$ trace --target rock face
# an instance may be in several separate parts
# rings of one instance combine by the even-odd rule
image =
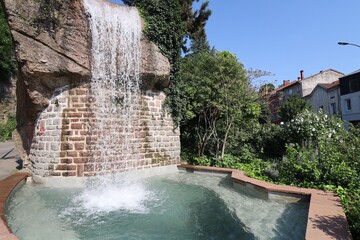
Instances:
[[[19,70],[17,86],[17,110],[18,130],[21,137],[23,146],[29,157],[29,168],[33,170],[35,174],[42,176],[87,176],[93,174],[94,165],[88,164],[91,162],[90,145],[93,140],[88,128],[91,124],[94,105],[89,82],[91,78],[91,31],[88,17],[82,0],[0,0],[5,10],[14,41]],[[158,47],[142,36],[141,45],[141,54],[142,60],[140,69],[142,93],[139,97],[144,100],[139,103],[144,115],[142,126],[146,122],[143,134],[139,134],[138,138],[145,143],[142,152],[143,165],[149,166],[167,164],[178,162],[180,149],[178,132],[173,130],[173,124],[170,116],[164,115],[162,105],[165,95],[157,90],[167,86],[169,77],[170,65],[168,61],[160,52]],[[170,137],[165,140],[161,151],[158,146],[151,143],[148,137],[153,135],[152,131],[159,131]],[[112,4],[105,1],[99,0],[106,4]]]

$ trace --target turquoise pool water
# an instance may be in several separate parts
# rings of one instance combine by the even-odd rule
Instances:
[[[24,240],[47,239],[57,240],[62,239],[72,240],[83,239],[124,239],[129,240],[190,239],[304,239],[307,219],[308,203],[304,202],[276,201],[265,200],[252,196],[243,194],[233,189],[230,178],[204,174],[179,173],[150,177],[134,181],[125,180],[112,186],[103,187],[71,188],[50,188],[32,184],[27,184],[18,189],[9,200],[7,208],[7,220],[10,227],[19,238]]]

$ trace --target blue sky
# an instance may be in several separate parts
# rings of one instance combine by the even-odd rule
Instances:
[[[206,26],[209,44],[219,50],[227,50],[237,55],[239,62],[243,63],[246,68],[260,69],[272,72],[274,76],[264,78],[263,80],[271,82],[277,86],[284,80],[296,80],[299,75],[300,70],[304,70],[305,77],[315,74],[322,70],[331,68],[339,71],[348,74],[360,68],[360,48],[352,46],[340,46],[336,42],[343,41],[360,44],[360,0],[354,0],[341,1],[337,0],[244,0],[210,0],[210,8],[213,12]],[[113,0],[117,3],[122,1]]]

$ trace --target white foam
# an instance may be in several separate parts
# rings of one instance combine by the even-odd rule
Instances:
[[[74,199],[76,205],[80,205],[87,213],[91,214],[104,213],[108,213],[114,211],[123,210],[131,212],[135,212],[144,213],[148,211],[147,207],[145,205],[145,201],[151,199],[153,195],[153,193],[145,188],[143,184],[139,183],[134,183],[124,186],[118,186],[112,185],[105,188],[101,187],[90,189],[85,189],[79,196]]]

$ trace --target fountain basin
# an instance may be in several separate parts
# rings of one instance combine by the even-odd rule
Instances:
[[[297,201],[303,201],[310,198],[310,203],[308,215],[305,219],[306,232],[303,233],[306,239],[351,239],[347,222],[344,214],[339,204],[339,200],[333,193],[314,190],[294,188],[295,187],[279,186],[248,178],[240,171],[228,169],[210,168],[198,167],[186,165],[180,165],[179,168],[182,172],[188,172],[203,173],[207,176],[209,172],[214,173],[222,175],[221,178],[231,180],[236,190],[231,190],[238,194],[239,189],[246,192],[245,196],[249,197],[249,190],[255,189],[257,201],[272,202],[274,198],[281,202],[285,202],[294,204]],[[330,219],[336,216],[337,223],[338,228],[329,229],[323,219]],[[247,237],[250,232],[250,239],[253,239],[250,231],[248,231],[249,226],[244,225],[245,232],[243,232]],[[220,203],[225,201],[220,199],[214,206],[225,206]],[[240,220],[239,226],[243,226],[246,220]],[[241,219],[236,214],[231,216],[230,218],[236,218]],[[209,213],[209,211],[200,211],[200,215],[204,213]],[[191,176],[204,175],[202,174],[189,175]],[[226,224],[230,226],[235,223],[228,223]],[[179,173],[174,173],[169,175],[178,175]],[[233,209],[227,205],[226,209]],[[285,217],[285,213],[283,220],[288,221]],[[277,220],[281,223],[281,218]],[[214,186],[218,184],[210,184]],[[214,190],[209,191],[214,193]],[[255,194],[250,192],[250,195]],[[219,192],[214,196],[219,195]],[[304,237],[299,238],[304,240]],[[195,193],[199,191],[196,189]],[[323,210],[325,206],[326,211]],[[189,195],[196,196],[194,194]],[[194,208],[198,209],[202,208]]]

